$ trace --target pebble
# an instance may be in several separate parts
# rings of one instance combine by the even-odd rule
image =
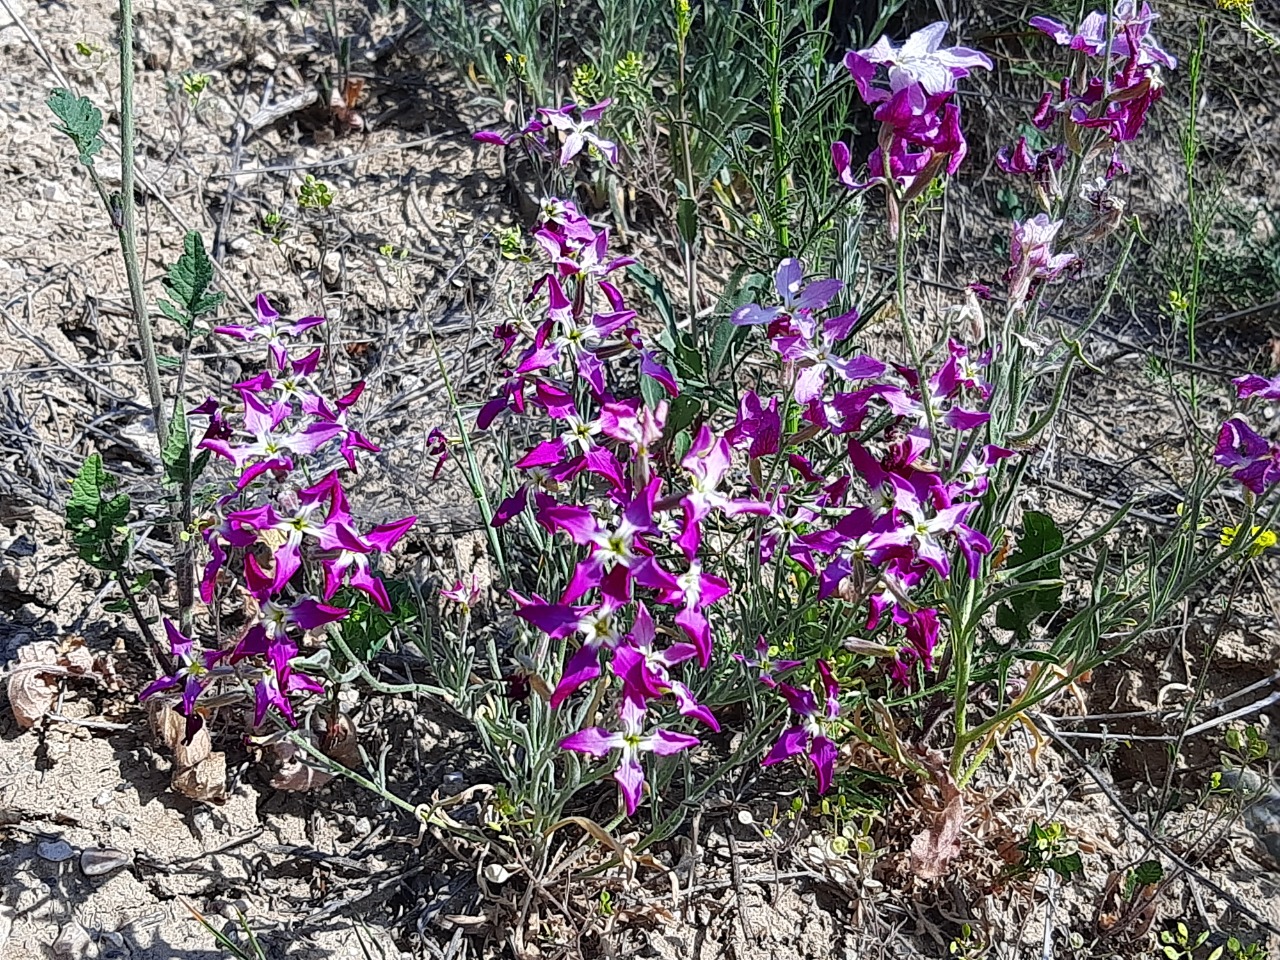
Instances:
[[[45,860],[52,862],[63,862],[71,858],[75,854],[72,846],[64,840],[43,840],[38,843],[36,849],[38,856]]]
[[[82,872],[87,876],[93,877],[105,875],[129,864],[132,860],[131,855],[120,849],[111,847],[87,848],[82,854],[80,863]]]

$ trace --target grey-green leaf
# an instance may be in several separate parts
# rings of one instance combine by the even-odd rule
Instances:
[[[77,97],[64,88],[55,88],[45,102],[61,122],[56,128],[74,141],[79,154],[79,159],[84,165],[92,166],[94,156],[99,153],[103,145],[101,134],[103,120],[101,112],[84,96]]]

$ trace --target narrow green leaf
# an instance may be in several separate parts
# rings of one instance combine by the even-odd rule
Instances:
[[[181,486],[186,484],[191,478],[191,446],[184,406],[179,402],[175,407],[174,415],[170,423],[168,436],[162,454],[165,482],[171,484]]]

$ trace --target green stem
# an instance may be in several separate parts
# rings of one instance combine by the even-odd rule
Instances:
[[[120,24],[119,42],[120,60],[120,85],[121,181],[119,235],[122,247],[125,269],[142,352],[143,366],[159,446],[162,451],[168,440],[168,418],[165,410],[151,324],[144,291],[137,245],[137,221],[135,195],[135,163],[133,27],[132,0],[119,0]]]
[[[767,17],[769,28],[769,83],[770,135],[775,185],[775,230],[780,256],[786,256],[790,249],[790,237],[787,208],[789,196],[787,180],[782,105],[781,61],[782,57],[782,20],[777,0],[769,0]]]

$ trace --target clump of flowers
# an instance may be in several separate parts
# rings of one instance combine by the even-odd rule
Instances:
[[[882,185],[886,192],[890,233],[896,236],[901,207],[922,194],[940,173],[954,174],[967,154],[967,143],[962,133],[960,104],[955,100],[956,82],[977,68],[991,69],[992,62],[985,54],[965,47],[941,47],[948,25],[944,20],[917,31],[899,47],[883,36],[868,49],[848,52],[844,62],[864,102],[874,108],[874,117],[880,124],[878,144],[867,160],[869,178],[859,182],[853,174],[851,152],[844,142],[832,143],[831,152],[838,180],[849,189],[860,190]]]
[[[209,399],[189,412],[208,421],[197,448],[223,459],[232,470],[224,491],[213,496],[195,526],[209,554],[198,588],[202,602],[214,605],[219,590],[243,594],[252,613],[248,623],[231,635],[212,637],[204,647],[165,621],[175,673],[157,679],[141,693],[144,700],[181,687],[180,712],[187,717],[189,737],[202,723],[201,701],[214,685],[249,689],[254,705],[253,724],[260,727],[271,712],[296,725],[295,701],[325,688],[296,664],[307,637],[347,616],[350,609],[330,603],[344,586],[361,592],[384,611],[392,607],[384,584],[375,572],[377,555],[389,552],[415,522],[414,516],[364,529],[352,516],[341,475],[356,471],[357,457],[380,449],[348,422],[363,389],[361,382],[336,400],[327,394],[318,375],[323,350],[302,351],[295,343],[301,335],[325,322],[319,315],[289,322],[260,294],[252,321],[216,327],[217,333],[265,346],[267,364],[262,372],[234,385],[234,400]]]
[[[1069,69],[1056,90],[1045,92],[1030,120],[1047,138],[1061,141],[1035,150],[1026,136],[998,151],[995,163],[1003,172],[1029,180],[1043,212],[1013,225],[1010,268],[1006,276],[1012,309],[1024,308],[1035,290],[1081,264],[1079,255],[1053,250],[1064,225],[1063,208],[1077,198],[1063,196],[1061,171],[1069,161],[1080,168],[1105,156],[1103,173],[1092,181],[1083,178],[1079,193],[1087,218],[1073,231],[1080,242],[1098,240],[1118,227],[1125,205],[1111,190],[1111,182],[1129,171],[1123,159],[1123,146],[1138,138],[1152,107],[1162,96],[1161,68],[1175,69],[1177,61],[1160,46],[1150,29],[1158,16],[1145,1],[1140,7],[1132,0],[1118,0],[1111,15],[1096,10],[1086,16],[1077,30],[1046,16],[1031,17],[1029,25],[1072,52]]]
[[[970,522],[991,468],[1013,451],[981,443],[975,432],[990,419],[982,408],[991,390],[983,373],[992,358],[951,340],[941,363],[927,371],[891,365],[854,348],[860,312],[829,310],[845,286],[837,279],[807,276],[800,260],[783,259],[775,275],[776,303],[747,304],[733,314],[733,323],[761,328],[778,362],[772,385],[743,391],[736,418],[674,430],[669,421],[681,391],[667,358],[642,332],[621,280],[632,259],[611,253],[609,230],[593,223],[568,199],[545,200],[535,237],[542,264],[525,300],[529,313],[494,329],[508,368],[503,385],[478,414],[477,427],[488,430],[501,417],[521,417],[538,438],[515,463],[514,491],[495,509],[495,526],[525,515],[572,552],[571,573],[556,596],[512,594],[519,616],[562,663],[549,703],[556,708],[587,694],[619,723],[570,733],[563,748],[599,757],[614,754],[625,810],[635,812],[644,791],[643,752],[661,756],[694,748],[700,739],[677,725],[718,731],[716,715],[700,698],[708,671],[747,671],[798,718],[765,756],[769,765],[803,754],[817,773],[819,790],[830,788],[842,729],[841,689],[827,660],[772,657],[770,647],[790,648],[790,637],[761,637],[753,650],[738,645],[725,602],[741,564],[780,564],[805,578],[803,602],[850,605],[865,612],[866,648],[889,658],[885,681],[906,688],[934,667],[936,650],[945,640],[946,617],[932,600],[942,579],[977,576],[991,544]],[[890,85],[920,74],[908,84],[944,101],[963,71],[986,60],[962,51],[938,52],[934,43],[920,59],[897,51]],[[821,699],[803,686],[806,675],[819,678]],[[934,61],[951,63],[947,77],[933,75]]]

